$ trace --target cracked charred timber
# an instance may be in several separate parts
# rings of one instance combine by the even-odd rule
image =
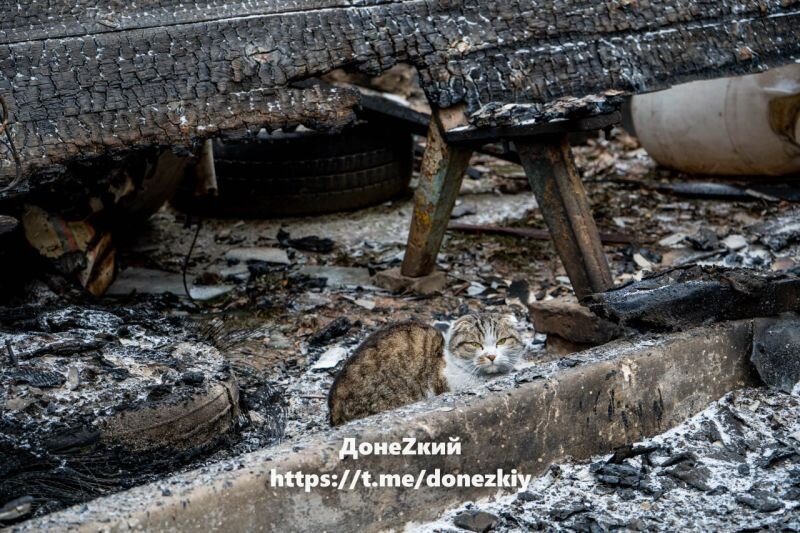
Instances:
[[[475,0],[264,0],[240,1],[200,0],[186,4],[177,0],[157,0],[134,6],[108,0],[31,1],[23,8],[7,1],[0,13],[0,94],[8,105],[11,137],[20,157],[21,174],[30,180],[16,194],[69,172],[70,161],[152,145],[188,146],[205,137],[303,124],[317,129],[338,130],[354,120],[357,93],[337,88],[294,88],[291,84],[341,67],[376,74],[401,61],[417,67],[425,93],[436,109],[464,103],[469,128],[501,127],[613,110],[618,99],[603,96],[608,89],[640,93],[691,79],[751,72],[792,61],[800,52],[800,0],[740,0],[729,2],[702,0],[576,1],[550,0],[480,2]],[[11,182],[17,170],[8,145],[0,148],[0,182]],[[565,100],[591,96],[565,107]]]

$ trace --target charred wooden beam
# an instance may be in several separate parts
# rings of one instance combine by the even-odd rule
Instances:
[[[749,271],[741,269],[725,269],[692,265],[687,267],[673,269],[609,291],[593,295],[588,301],[590,309],[600,316],[625,326],[644,331],[673,331],[718,322],[748,318],[776,316],[788,312],[800,312],[800,277],[791,273],[768,273]]]
[[[298,124],[335,129],[349,122],[355,96],[340,92],[292,90],[286,87],[293,82],[344,67],[376,74],[401,61],[415,65],[430,102],[443,109],[464,102],[472,127],[497,127],[592,114],[609,106],[606,90],[642,92],[693,79],[751,72],[789,62],[800,54],[800,0],[642,0],[635,2],[478,0],[231,0],[157,0],[131,5],[105,0],[58,0],[6,5],[0,12],[0,93],[8,104],[14,145],[20,150],[23,175],[77,158],[143,145],[181,144],[233,130]],[[0,147],[0,182],[9,182],[15,171],[7,147]],[[552,104],[588,95],[600,95],[577,106]]]

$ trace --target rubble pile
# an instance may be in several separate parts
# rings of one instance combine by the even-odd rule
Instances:
[[[418,533],[453,533],[457,531],[564,531],[597,532],[616,530],[639,531],[795,531],[800,529],[800,398],[767,389],[743,389],[728,394],[701,413],[663,434],[585,463],[568,462],[551,466],[547,474],[532,481],[527,488],[514,495],[502,497],[492,502],[469,503],[446,514],[438,521],[413,528]]]
[[[3,484],[0,500],[15,504],[0,519],[6,523],[187,469],[328,429],[326,399],[333,377],[357,344],[381,325],[411,319],[446,328],[449,321],[469,312],[513,313],[520,319],[528,346],[527,363],[557,358],[529,316],[530,305],[553,301],[574,302],[570,285],[520,167],[485,155],[475,155],[457,203],[458,223],[481,231],[449,231],[438,259],[439,283],[422,294],[381,289],[374,276],[400,267],[413,206],[410,197],[362,211],[302,219],[236,221],[209,219],[197,226],[168,206],[151,218],[144,230],[118,246],[116,260],[121,270],[105,296],[91,299],[62,276],[37,265],[34,283],[9,283],[16,297],[0,309],[2,387],[0,391],[0,419],[4,425],[3,457],[21,457],[36,466],[37,479]],[[609,139],[590,139],[576,150],[617,285],[641,280],[653,273],[695,263],[720,268],[735,266],[790,275],[800,265],[800,228],[795,223],[797,212],[792,203],[751,197],[722,202],[717,199],[677,197],[655,185],[677,177],[657,167],[628,135],[616,129]],[[191,453],[173,455],[169,464],[153,460],[123,463],[133,455],[114,453],[116,474],[83,467],[72,459],[119,448],[98,429],[120,412],[169,403],[168,398],[190,399],[224,389],[233,396],[225,423],[190,446]],[[57,494],[31,490],[53,476],[64,476],[67,467],[75,486]],[[23,470],[22,464],[1,460],[7,480]],[[69,438],[52,444],[47,437],[65,429]],[[761,402],[765,412],[781,405]]]
[[[160,317],[160,307],[152,304],[130,307],[72,305],[49,308],[34,307],[0,308],[0,323],[4,329],[0,378],[0,502],[24,502],[23,508],[5,516],[0,512],[0,523],[29,515],[40,514],[149,481],[168,473],[195,466],[213,453],[238,453],[276,442],[282,434],[285,416],[281,396],[262,375],[255,381],[238,372],[196,325],[178,316]]]

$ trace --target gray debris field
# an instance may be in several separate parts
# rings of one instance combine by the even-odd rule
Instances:
[[[553,464],[547,474],[532,481],[528,488],[510,496],[502,496],[491,502],[471,502],[449,512],[436,522],[416,525],[407,530],[419,533],[439,533],[471,530],[484,532],[489,524],[497,532],[548,531],[600,532],[614,530],[639,531],[800,531],[800,397],[766,389],[743,389],[728,394],[701,413],[663,434],[612,455],[596,457],[590,462]]]

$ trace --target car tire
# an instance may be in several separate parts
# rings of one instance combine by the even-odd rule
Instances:
[[[390,132],[367,125],[362,125],[337,134],[329,134],[305,131],[243,141],[214,141],[214,156],[218,195],[213,197],[194,197],[192,180],[185,180],[172,202],[175,207],[190,214],[221,218],[268,218],[292,216],[308,216],[359,209],[385,202],[407,191],[413,167],[413,138],[408,132]]]

